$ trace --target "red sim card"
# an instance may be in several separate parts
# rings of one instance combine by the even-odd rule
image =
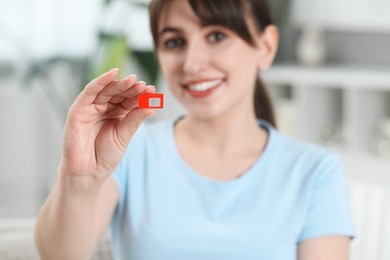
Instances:
[[[163,94],[159,93],[145,93],[138,96],[138,108],[163,108],[164,104],[164,98]]]

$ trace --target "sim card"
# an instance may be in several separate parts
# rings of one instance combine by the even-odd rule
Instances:
[[[164,104],[164,98],[163,94],[159,93],[145,93],[138,96],[138,107],[141,108],[163,108]]]

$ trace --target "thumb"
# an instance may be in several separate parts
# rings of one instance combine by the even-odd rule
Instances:
[[[117,135],[120,143],[124,144],[126,147],[130,141],[130,140],[145,119],[150,116],[154,114],[154,109],[142,109],[136,108],[132,110],[121,120],[121,121],[118,125]]]

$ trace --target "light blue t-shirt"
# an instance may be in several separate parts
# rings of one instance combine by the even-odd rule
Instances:
[[[134,136],[122,161],[113,176],[120,189],[120,199],[111,224],[113,257],[118,260],[181,260],[242,259],[291,260],[297,258],[297,244],[303,240],[321,236],[338,235],[353,237],[354,233],[349,209],[346,182],[339,159],[317,146],[293,140],[276,131],[271,125],[264,121],[259,121],[260,125],[269,132],[268,144],[263,154],[248,171],[239,178],[229,181],[212,180],[198,174],[182,160],[176,148],[174,136],[174,120],[150,124],[143,124]]]

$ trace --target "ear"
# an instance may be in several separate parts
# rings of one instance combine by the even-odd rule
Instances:
[[[279,41],[279,33],[277,27],[273,25],[268,25],[261,34],[258,35],[257,40],[259,50],[258,63],[258,69],[260,70],[264,70],[268,69],[271,65],[274,59],[277,52]]]

